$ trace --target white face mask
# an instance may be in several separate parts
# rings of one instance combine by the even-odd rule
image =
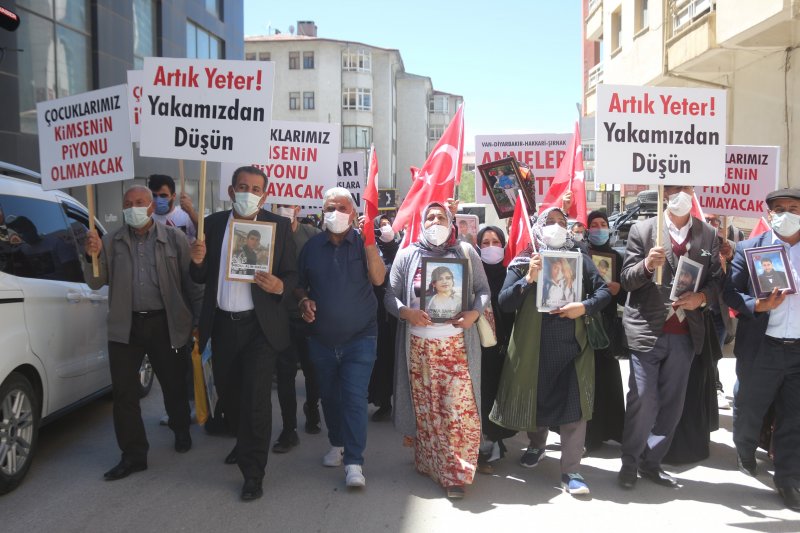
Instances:
[[[123,214],[125,223],[134,228],[139,229],[145,226],[150,221],[150,216],[148,213],[149,206],[145,207],[132,207],[123,209]]]
[[[259,203],[261,199],[261,196],[246,192],[235,192],[235,198],[233,203],[233,207],[237,214],[243,217],[251,216],[257,212],[259,208]]]
[[[800,215],[787,212],[781,213],[773,213],[770,223],[773,230],[779,235],[783,237],[790,237],[796,234],[800,229]]]
[[[691,211],[692,205],[692,196],[682,191],[680,192],[669,196],[668,209],[673,215],[680,217],[687,215]]]
[[[394,239],[395,233],[390,225],[382,226],[380,228],[381,235],[380,238],[383,242],[389,242]]]
[[[424,230],[425,236],[429,243],[435,246],[438,246],[446,242],[450,234],[450,227],[435,224]]]
[[[350,214],[337,211],[330,212],[326,212],[324,216],[325,227],[333,234],[339,234],[344,233],[350,228]]]
[[[293,221],[295,217],[295,212],[294,208],[288,207],[277,207],[277,214],[284,217],[290,219],[288,220]]]
[[[545,244],[550,248],[560,248],[565,244],[568,230],[558,224],[552,224],[544,227],[542,230],[542,238]]]
[[[583,240],[584,234],[582,233],[573,233],[573,238],[574,242],[582,242]]]
[[[491,245],[480,250],[482,261],[487,264],[492,264],[492,265],[500,263],[504,256],[504,248],[497,246]]]

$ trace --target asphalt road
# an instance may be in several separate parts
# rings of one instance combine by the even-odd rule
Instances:
[[[28,532],[232,531],[343,532],[511,531],[522,528],[543,531],[605,531],[690,532],[745,531],[800,532],[800,515],[786,509],[772,487],[769,461],[760,454],[760,474],[756,480],[737,472],[731,436],[731,411],[721,411],[721,429],[713,434],[711,457],[700,464],[666,469],[681,478],[682,487],[673,491],[640,479],[635,491],[622,491],[615,483],[620,447],[609,444],[583,462],[583,473],[593,492],[590,498],[579,500],[562,492],[559,486],[557,435],[552,434],[547,458],[534,470],[523,469],[517,462],[526,439],[518,436],[508,441],[510,452],[491,476],[478,474],[464,501],[450,503],[436,483],[414,472],[412,455],[389,423],[370,423],[365,469],[367,487],[359,492],[345,489],[343,469],[322,467],[320,461],[328,446],[326,436],[300,434],[301,445],[285,455],[270,455],[263,499],[245,504],[238,499],[242,480],[237,467],[222,464],[233,443],[232,438],[207,436],[198,426],[191,427],[195,447],[184,456],[172,451],[172,432],[157,424],[164,411],[157,385],[142,405],[150,445],[149,469],[117,482],[104,482],[101,475],[119,460],[111,419],[111,401],[103,398],[42,429],[38,454],[28,477],[16,491],[0,498],[0,533]],[[727,392],[732,392],[734,360],[727,357],[719,363]],[[277,402],[273,393],[275,436],[281,430]],[[302,380],[298,379],[298,391],[302,395]]]

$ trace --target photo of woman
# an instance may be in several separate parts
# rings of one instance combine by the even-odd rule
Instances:
[[[432,319],[450,319],[461,311],[461,296],[455,286],[453,273],[447,266],[437,266],[431,274],[431,280],[428,286],[426,294],[428,299],[427,310]]]
[[[543,302],[543,306],[558,307],[574,301],[576,296],[575,283],[575,274],[569,263],[569,260],[565,258],[550,258],[545,260],[545,264],[549,266],[548,272],[544,275],[545,285],[545,298]]]

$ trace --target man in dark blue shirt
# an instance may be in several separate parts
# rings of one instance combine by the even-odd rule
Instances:
[[[367,247],[352,226],[357,216],[354,199],[347,189],[337,187],[327,190],[324,196],[325,231],[311,238],[304,247],[298,261],[300,280],[296,294],[299,309],[305,321],[311,324],[308,342],[310,358],[316,369],[331,449],[323,458],[323,465],[333,467],[345,465],[347,487],[364,487],[365,481],[362,470],[364,449],[366,444],[368,384],[376,355],[377,321],[377,302],[371,285],[381,285],[385,276],[385,267],[374,242]]]

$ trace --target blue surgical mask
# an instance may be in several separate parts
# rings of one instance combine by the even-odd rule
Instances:
[[[588,239],[591,244],[595,246],[601,246],[607,243],[609,239],[610,235],[610,230],[607,228],[590,228],[589,231]]]
[[[155,197],[155,213],[159,215],[165,215],[169,213],[170,209],[170,198]]]

